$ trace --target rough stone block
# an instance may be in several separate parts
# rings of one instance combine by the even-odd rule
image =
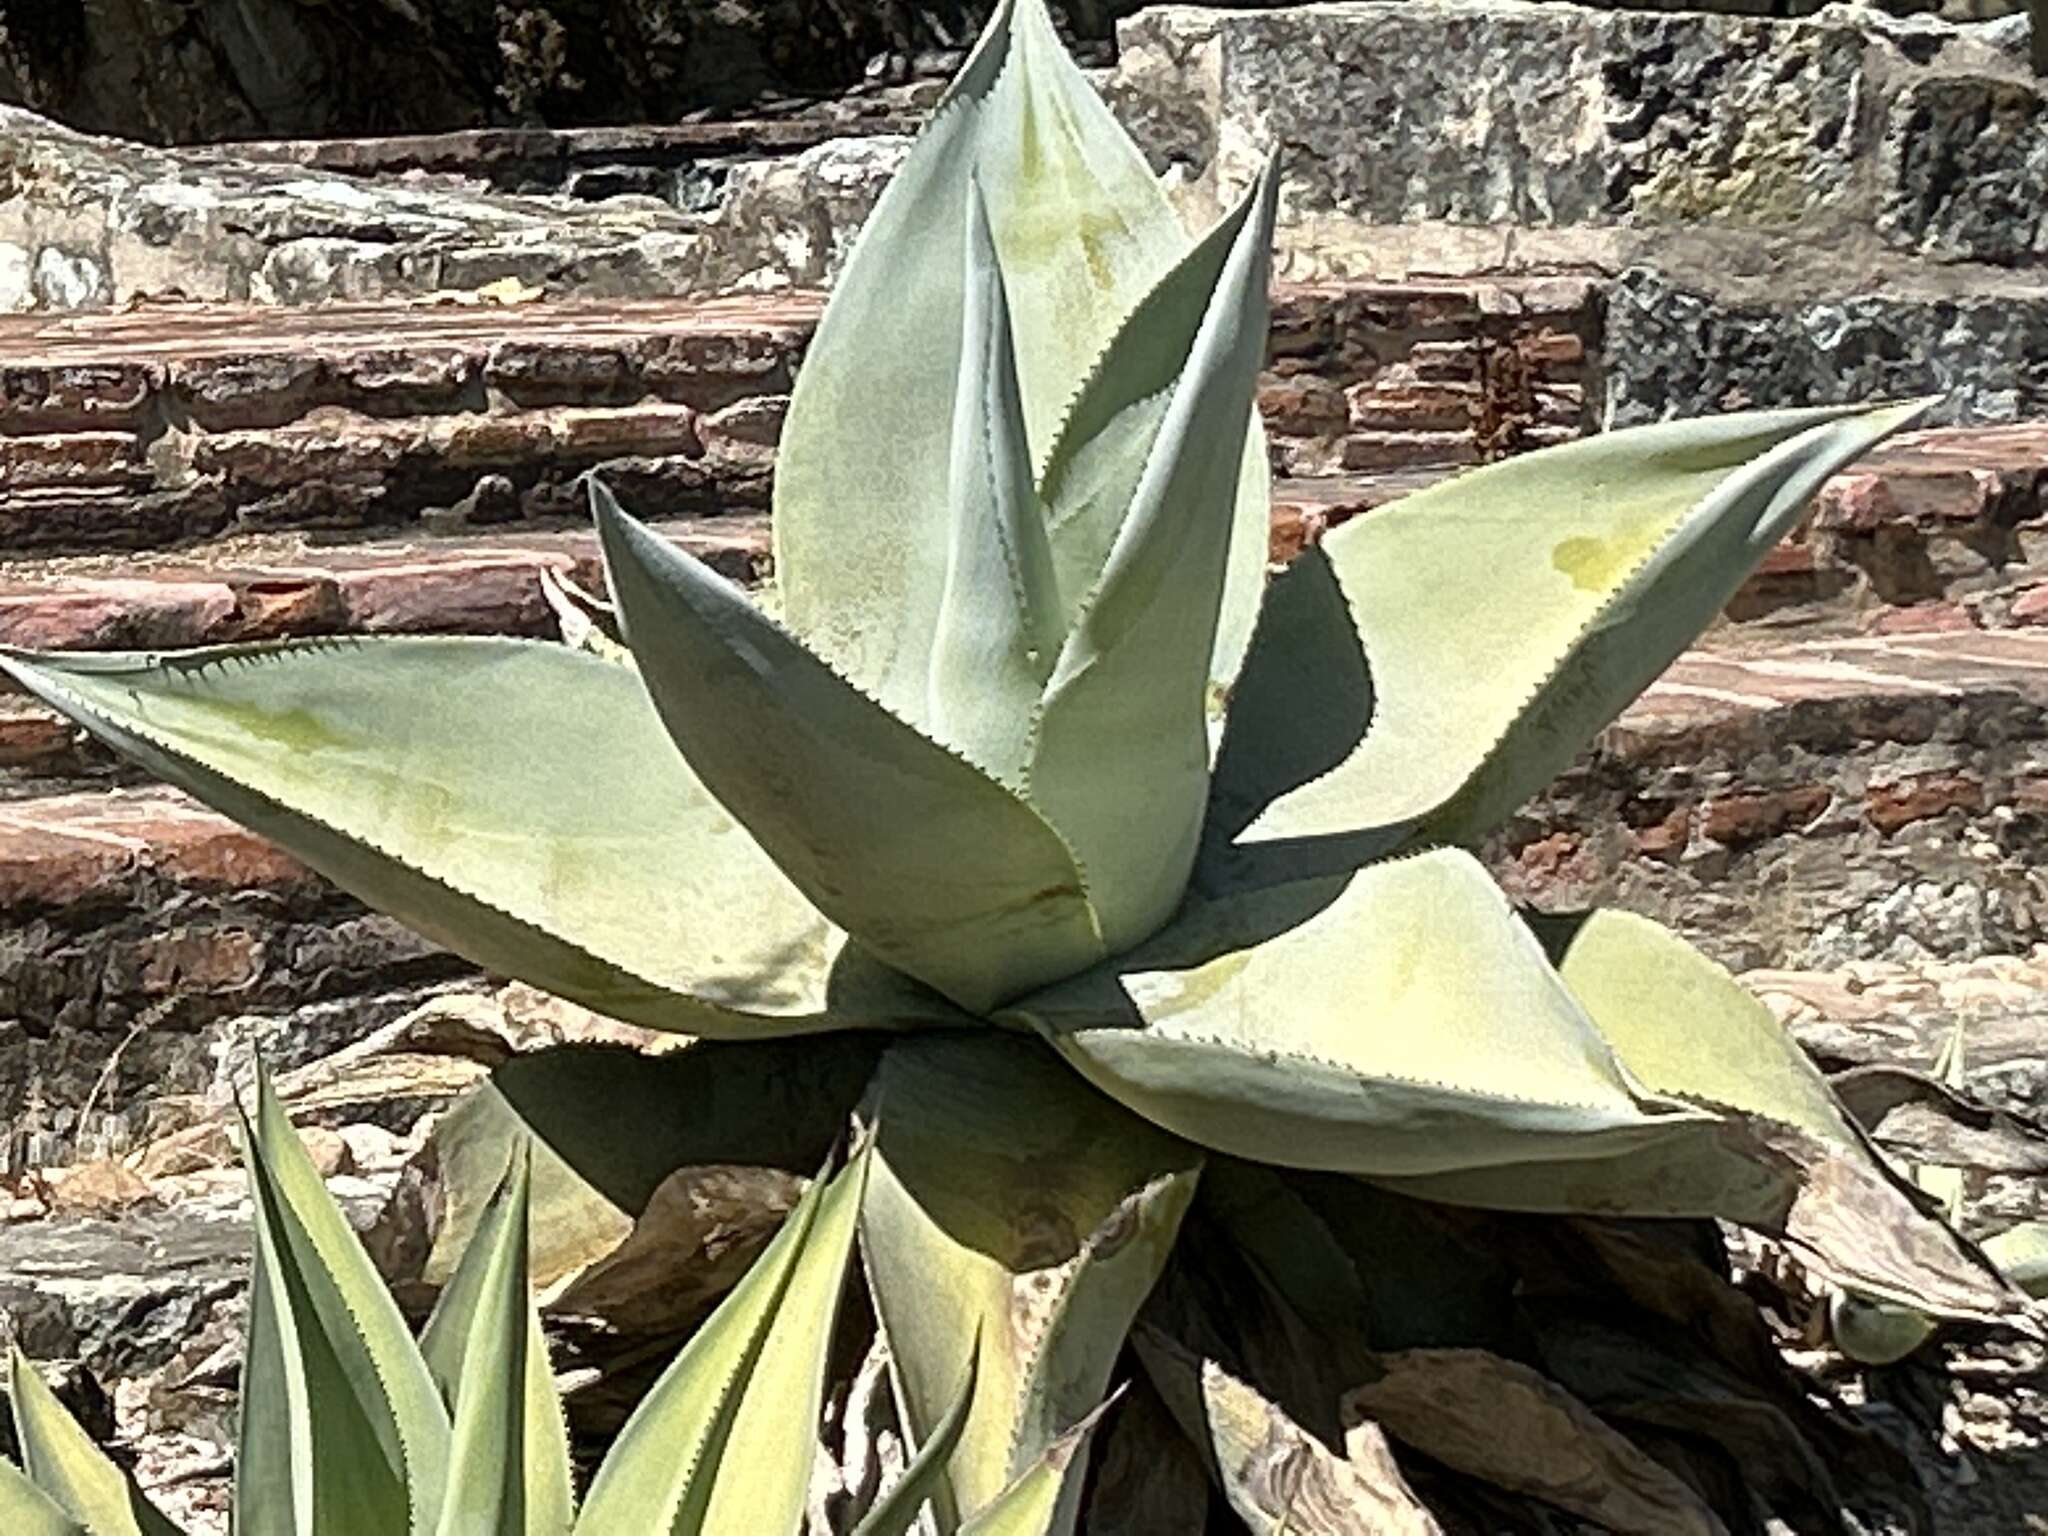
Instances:
[[[2006,292],[1930,298],[1880,287],[1829,299],[1783,303],[1724,301],[1645,266],[1624,271],[1609,291],[1604,346],[1609,422],[1624,425],[1710,410],[1848,402],[1938,394],[1945,398],[1929,420],[2007,421],[2048,411],[2048,285],[2017,286]]]
[[[2048,87],[2019,80],[1976,76],[1940,76],[1912,83],[1891,103],[1880,164],[1883,190],[1878,224],[1889,242],[1902,249],[1946,260],[2017,264],[2048,260]]]

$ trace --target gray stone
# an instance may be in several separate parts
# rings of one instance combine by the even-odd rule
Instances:
[[[597,299],[816,284],[829,279],[908,145],[903,135],[834,139],[784,158],[724,164],[709,211],[689,212],[656,198],[631,193],[590,202],[563,195],[519,196],[441,179],[364,179],[220,153],[168,152],[76,134],[16,109],[0,110],[0,308],[69,311],[174,297],[297,305],[468,293],[513,279],[525,290]]]
[[[1260,145],[1281,146],[1291,212],[1384,225],[1435,223],[1553,227],[1699,220],[1772,229],[1829,214],[1853,197],[1854,104],[1861,85],[1866,32],[1836,15],[1794,23],[1686,13],[1640,14],[1506,0],[1355,0],[1246,15],[1175,6],[1145,13],[1122,28],[1123,56],[1113,89],[1154,160],[1212,174],[1232,188],[1247,180]]]
[[[1902,248],[1945,259],[2015,264],[2048,259],[2048,91],[2022,81],[1962,76],[1917,81],[1891,103],[1881,162],[1884,192],[1879,225],[1888,240]]]
[[[1645,266],[1623,271],[1609,292],[1604,350],[1609,424],[1624,425],[1717,409],[1845,402],[1936,393],[1946,397],[1929,420],[2008,421],[2048,410],[2048,289],[1925,297],[1879,290],[1784,305],[1726,302]]]

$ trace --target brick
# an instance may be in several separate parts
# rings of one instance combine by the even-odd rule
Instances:
[[[1343,441],[1342,464],[1348,470],[1369,471],[1431,467],[1465,466],[1479,462],[1478,444],[1470,432],[1404,432],[1352,431]]]
[[[1668,864],[1676,863],[1682,858],[1690,842],[1693,818],[1692,808],[1687,804],[1672,807],[1660,816],[1631,826],[1631,838],[1634,850],[1641,857]]]
[[[1701,809],[1700,828],[1706,837],[1725,846],[1741,846],[1810,826],[1828,809],[1833,797],[1829,788],[1821,784],[1779,791],[1725,795],[1707,801]]]
[[[1981,811],[1985,798],[1983,783],[1966,775],[1945,773],[1920,775],[1882,785],[1871,785],[1865,793],[1865,815],[1884,834],[1891,835],[1915,823],[1939,817],[1953,810]]]
[[[1352,428],[1405,433],[1470,432],[1478,415],[1479,396],[1476,386],[1386,382],[1371,382],[1355,386],[1347,393]]]
[[[0,643],[35,649],[102,649],[179,647],[205,643],[237,611],[234,595],[226,585],[216,582],[124,580],[95,582],[61,590],[22,592],[0,588]]]
[[[368,633],[412,633],[457,632],[536,635],[551,632],[552,619],[539,582],[544,565],[567,570],[567,560],[511,556],[482,556],[474,558],[336,571],[334,580],[347,629]]]
[[[1974,616],[1958,603],[1930,601],[1901,607],[1886,608],[1875,616],[1868,627],[1873,634],[1920,634],[1974,630],[1979,627]]]
[[[127,485],[145,473],[134,434],[84,431],[71,433],[24,436],[0,436],[0,494],[34,488],[82,485]]]
[[[771,449],[778,446],[789,406],[789,396],[781,394],[764,394],[743,399],[700,419],[698,423],[698,434],[707,452],[743,445]]]
[[[2017,625],[2040,625],[2048,622],[2048,584],[2027,588],[2012,603],[2008,615],[2011,622]]]
[[[137,846],[116,838],[73,831],[63,825],[42,825],[35,810],[13,807],[0,814],[0,909],[13,915],[73,907],[105,893],[134,866]]]
[[[1268,381],[1258,392],[1258,407],[1269,431],[1277,435],[1300,438],[1317,438],[1342,434],[1350,424],[1350,409],[1343,390],[1333,382],[1308,374]]]
[[[139,954],[142,990],[153,995],[167,996],[194,991],[209,993],[233,992],[253,985],[262,973],[264,955],[259,941],[250,932],[239,930],[173,928],[144,940]]]

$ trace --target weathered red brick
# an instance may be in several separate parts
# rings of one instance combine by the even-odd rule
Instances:
[[[1701,809],[1700,828],[1706,837],[1725,846],[1741,846],[1812,825],[1830,807],[1832,791],[1822,784],[1777,791],[1725,795],[1708,800]]]
[[[698,435],[706,452],[711,452],[743,445],[771,449],[779,444],[789,405],[789,396],[781,394],[767,394],[744,399],[702,418],[698,423]]]
[[[1351,425],[1360,429],[1405,432],[1470,432],[1478,413],[1479,399],[1477,385],[1427,384],[1408,382],[1370,382],[1352,387],[1347,393]]]
[[[1353,431],[1344,438],[1342,460],[1345,468],[1355,470],[1378,470],[1471,465],[1479,461],[1478,445],[1471,432],[1399,432]]]
[[[1635,852],[1642,857],[1668,864],[1675,864],[1682,858],[1689,844],[1692,830],[1693,813],[1690,805],[1676,805],[1658,819],[1631,827],[1631,837]]]
[[[136,847],[118,838],[79,834],[63,826],[39,826],[36,812],[14,809],[0,815],[0,909],[15,911],[59,909],[79,904],[121,878],[134,864]]]
[[[217,993],[240,990],[257,981],[263,970],[263,947],[252,933],[238,929],[180,927],[153,934],[139,946],[140,978],[144,992],[160,997],[194,992]]]
[[[1306,374],[1269,381],[1258,391],[1258,405],[1268,429],[1279,436],[1313,438],[1342,434],[1349,424],[1349,408],[1342,388],[1325,379]]]
[[[94,581],[59,590],[0,591],[0,643],[39,649],[103,649],[177,647],[204,643],[236,614],[233,592],[224,583],[162,580]]]
[[[2048,585],[2038,585],[2023,591],[2013,602],[2009,610],[2009,621],[2018,625],[2036,625],[2048,623]]]
[[[335,571],[334,580],[347,629],[369,633],[473,632],[478,633],[539,634],[549,631],[552,621],[538,578],[544,565],[568,572],[572,563],[565,557],[484,554],[471,557]]]
[[[80,432],[15,436],[0,435],[0,493],[34,488],[87,485],[122,485],[145,477],[137,436],[124,432]]]
[[[1914,634],[1973,630],[1979,627],[1974,616],[1959,604],[1939,601],[1930,601],[1903,606],[1889,607],[1879,611],[1869,625],[1871,632],[1878,634]]]
[[[1881,831],[1889,836],[1910,825],[1959,809],[1975,811],[1984,807],[1984,785],[1973,777],[1957,773],[1932,773],[1868,787],[1865,794],[1865,815]]]

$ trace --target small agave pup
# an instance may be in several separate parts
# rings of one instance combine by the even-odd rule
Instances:
[[[1813,1272],[1858,1297],[1940,1318],[2002,1320],[2025,1302],[1870,1147],[1797,1048],[1727,974],[1663,928],[1626,914],[1525,922],[1466,849],[1554,775],[1709,622],[1827,476],[1913,417],[1913,407],[1744,414],[1615,433],[1477,470],[1344,526],[1267,584],[1265,454],[1252,403],[1265,343],[1276,171],[1212,229],[1190,241],[1139,154],[1062,50],[1039,0],[1004,6],[865,228],[799,378],[777,465],[777,617],[592,490],[629,659],[505,639],[394,639],[227,648],[171,657],[6,655],[7,671],[94,734],[474,961],[623,1019],[706,1038],[682,1054],[702,1091],[637,1120],[584,1081],[538,1091],[556,1113],[585,1100],[622,1138],[656,1134],[803,1062],[844,1074],[827,1115],[862,1127],[859,1250],[911,1439],[954,1435],[932,1502],[942,1530],[1065,1531],[1076,1519],[1082,1440],[1137,1310],[1161,1272],[1204,1167],[1241,1182],[1249,1164],[1341,1174],[1437,1202],[1521,1211],[1728,1219],[1781,1239]],[[487,1104],[452,1116],[447,1164],[489,1190],[513,1144]],[[394,1476],[413,1461],[404,1436],[366,1436],[356,1456]],[[659,1530],[772,1530],[690,1504]],[[326,1531],[315,1463],[312,1513],[275,1530]],[[792,1052],[772,1036],[866,1031]],[[997,1498],[1027,1484],[1045,1496],[1028,1517]]]
[[[528,1283],[529,1167],[523,1152],[509,1164],[418,1342],[290,1127],[267,1079],[259,1081],[256,1116],[242,1125],[256,1231],[235,1482],[234,1529],[249,1536],[391,1536],[612,1536],[795,1528],[800,1519],[822,1380],[867,1174],[867,1153],[807,1192],[761,1257],[650,1390],[618,1436],[578,1510],[562,1413]],[[178,1536],[178,1529],[86,1435],[17,1350],[10,1360],[7,1387],[22,1469],[0,1460],[0,1526],[12,1536]],[[971,1358],[965,1377],[921,1456],[850,1536],[902,1536],[933,1486],[963,1424],[973,1385]],[[1023,1479],[993,1506],[997,1517],[1029,1521],[1049,1495]]]

